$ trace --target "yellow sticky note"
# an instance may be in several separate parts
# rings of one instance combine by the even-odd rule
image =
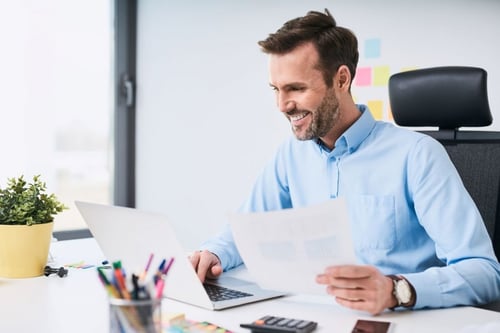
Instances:
[[[161,316],[163,317],[162,320],[170,325],[175,325],[181,323],[185,321],[185,317],[184,313],[168,313]]]
[[[388,119],[391,121],[394,121],[394,119],[391,107],[389,106],[391,105],[388,105],[387,110]]]
[[[418,69],[418,67],[414,66],[412,67],[402,67],[400,71],[401,72],[411,71],[414,70]]]
[[[371,100],[367,102],[367,105],[373,116],[376,120],[382,120],[383,116],[383,101],[381,100]]]
[[[375,66],[373,69],[373,86],[387,86],[390,74],[390,70],[389,66]]]

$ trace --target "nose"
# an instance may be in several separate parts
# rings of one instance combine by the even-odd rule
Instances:
[[[284,94],[278,94],[277,98],[277,102],[279,110],[284,113],[286,113],[295,108],[296,106],[295,102],[291,100]]]

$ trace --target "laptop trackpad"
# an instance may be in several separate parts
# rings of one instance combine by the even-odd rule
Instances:
[[[241,279],[223,275],[220,278],[211,280],[206,280],[206,283],[211,284],[223,286],[227,288],[235,288],[247,286],[255,286],[255,283]]]

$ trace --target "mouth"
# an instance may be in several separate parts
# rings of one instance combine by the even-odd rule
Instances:
[[[292,114],[294,115],[289,115],[289,117],[290,121],[294,124],[305,118],[308,114],[308,112],[301,112],[303,113]]]

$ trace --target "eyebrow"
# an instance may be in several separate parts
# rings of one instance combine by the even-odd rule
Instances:
[[[282,88],[282,89],[293,88],[302,88],[307,86],[307,85],[301,82],[293,82],[291,83],[285,84]],[[279,90],[277,86],[276,86],[271,83],[269,83],[269,86],[272,88],[277,89]]]

